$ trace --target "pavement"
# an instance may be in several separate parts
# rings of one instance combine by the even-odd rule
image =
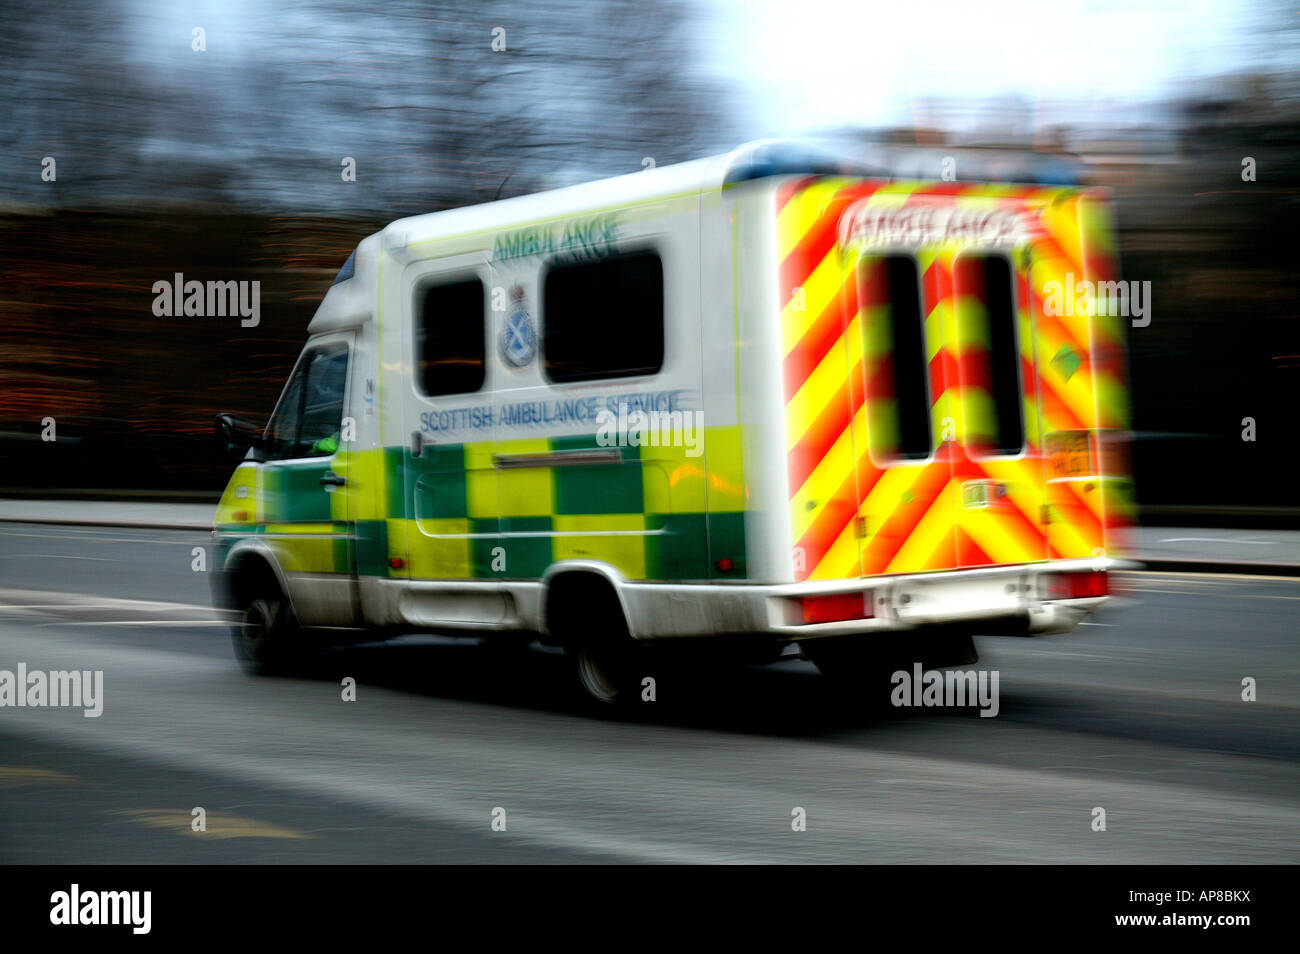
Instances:
[[[1176,527],[1139,527],[1134,529],[1128,555],[1151,570],[1179,570],[1218,573],[1239,572],[1288,576],[1300,575],[1300,530],[1243,530]]]
[[[1284,576],[1300,575],[1300,530],[1240,530],[1185,527],[1135,527],[1128,549],[1113,555],[1142,563],[1147,569],[1198,572],[1243,572]],[[71,500],[0,499],[0,522],[199,531],[211,530],[215,504]]]
[[[131,527],[184,530],[211,530],[216,501],[210,504],[148,502],[128,500],[113,500],[25,499],[0,498],[0,522],[11,522],[81,526]]]

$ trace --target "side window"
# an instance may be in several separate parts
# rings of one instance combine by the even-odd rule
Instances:
[[[963,350],[959,364],[966,426],[963,442],[978,455],[1017,455],[1024,447],[1025,434],[1019,347],[1017,343],[1014,275],[1009,260],[1001,255],[962,254],[954,265],[954,289],[959,339]]]
[[[486,289],[482,281],[476,277],[451,283],[421,285],[416,293],[415,353],[417,362],[416,379],[423,394],[432,396],[476,392],[482,387],[485,377],[485,323]]]
[[[299,442],[303,456],[327,456],[337,451],[341,432],[348,362],[348,348],[341,344],[314,352],[308,363]]]
[[[349,352],[346,344],[337,343],[310,349],[299,362],[285,389],[281,402],[267,428],[266,435],[271,445],[269,451],[273,459],[283,459],[332,455],[338,449],[341,432]]]
[[[281,459],[292,456],[291,451],[296,443],[301,411],[303,387],[306,366],[305,361],[301,361],[294,370],[285,388],[281,399],[267,427],[265,436],[269,444],[267,452],[272,459]]]
[[[664,301],[663,268],[659,256],[652,252],[640,252],[589,263],[553,265],[545,273],[543,293],[543,345],[546,375],[556,383],[653,374],[662,368],[664,356]]]
[[[863,368],[867,378],[867,419],[869,444],[875,459],[925,459],[933,450],[927,357],[920,294],[920,278],[915,260],[906,255],[889,255],[881,257],[866,256],[859,260],[857,271],[858,300],[862,318]]]

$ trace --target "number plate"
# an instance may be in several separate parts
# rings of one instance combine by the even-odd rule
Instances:
[[[1052,478],[1067,478],[1087,475],[1091,473],[1089,432],[1085,431],[1063,431],[1049,434],[1046,441],[1046,447]]]

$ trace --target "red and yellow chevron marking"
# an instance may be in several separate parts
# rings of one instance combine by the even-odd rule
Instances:
[[[787,459],[796,578],[814,580],[1091,556],[1107,545],[1107,531],[1127,508],[1117,488],[1127,476],[1113,464],[1103,473],[1093,452],[1084,473],[1056,474],[1043,455],[1047,435],[1070,431],[1122,433],[1128,425],[1122,330],[1117,321],[1047,307],[1049,283],[1109,280],[1115,273],[1112,239],[1102,197],[1070,189],[982,184],[889,182],[809,177],[782,184],[776,194]],[[1011,210],[1039,224],[1011,251],[1026,445],[1023,455],[990,457],[988,444],[993,392],[980,270],[967,265],[982,250],[944,239],[910,249],[920,275],[934,454],[924,461],[894,460],[894,387],[887,319],[892,300],[881,256],[842,246],[841,220],[850,206],[900,209],[939,201],[967,211]],[[984,503],[969,505],[962,488],[977,492],[982,484],[992,489]]]

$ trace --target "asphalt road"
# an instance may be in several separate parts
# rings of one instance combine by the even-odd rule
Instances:
[[[620,722],[590,716],[572,693],[566,659],[550,652],[509,653],[429,636],[331,651],[299,678],[251,678],[237,668],[225,629],[207,608],[207,578],[191,569],[193,547],[208,543],[203,533],[0,524],[0,668],[103,670],[105,708],[98,719],[70,709],[0,707],[0,862],[441,862],[734,861],[1245,863],[1300,861],[1300,580],[1174,574],[1129,574],[1126,594],[1074,634],[1033,639],[981,638],[979,667],[999,672],[1000,712],[988,719],[971,710],[890,708],[832,691],[809,664],[799,661],[659,685],[659,700]],[[1257,679],[1258,701],[1241,701],[1242,678]],[[206,811],[207,832],[190,830],[195,806]],[[357,680],[356,702],[342,701],[340,682]],[[791,830],[794,808],[806,809],[807,830]],[[1091,830],[1096,806],[1106,809],[1106,831]],[[491,828],[497,808],[504,809],[505,831]]]

